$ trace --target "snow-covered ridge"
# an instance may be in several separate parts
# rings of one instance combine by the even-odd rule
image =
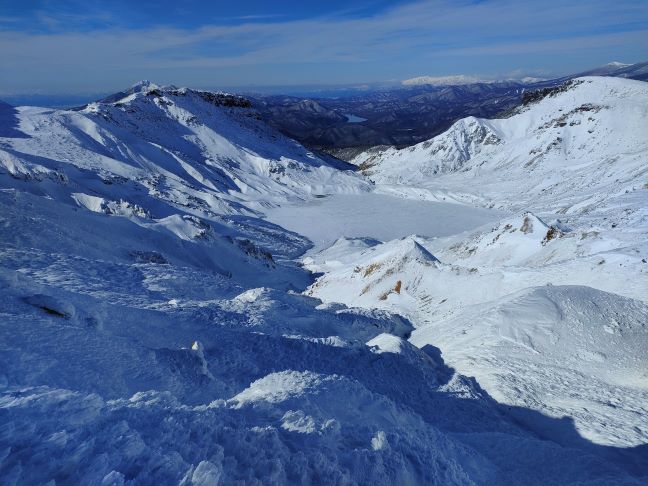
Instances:
[[[80,170],[95,172],[102,180],[118,184],[125,180],[135,181],[151,194],[172,204],[191,205],[205,212],[242,212],[262,209],[261,198],[264,203],[331,192],[355,192],[364,190],[365,184],[350,173],[343,173],[336,162],[316,156],[295,142],[284,137],[261,122],[246,99],[235,95],[161,86],[143,81],[129,90],[76,110],[51,110],[23,107],[17,109],[16,124],[25,136],[14,140],[10,147],[0,147],[0,160],[4,169],[18,177],[37,177],[54,173],[69,180],[74,167]]]
[[[401,184],[432,189],[438,186],[448,189],[459,185],[454,181],[474,179],[482,195],[496,205],[521,209],[533,199],[552,203],[564,197],[565,211],[574,210],[579,203],[584,204],[596,194],[616,194],[620,192],[638,190],[646,183],[645,155],[648,150],[648,136],[645,128],[648,118],[648,86],[645,82],[605,77],[584,77],[570,82],[567,89],[554,90],[552,94],[522,108],[518,114],[506,119],[486,120],[471,118],[458,121],[446,132],[428,141],[400,150],[391,149],[359,155],[353,162],[364,168],[371,179],[380,184]],[[452,176],[461,171],[469,172],[465,175]],[[450,174],[443,179],[438,174]]]
[[[645,324],[648,300],[647,227],[646,218],[638,227],[604,230],[601,226],[586,228],[591,219],[570,218],[576,229],[560,220],[542,219],[529,211],[502,218],[498,223],[483,227],[472,233],[433,239],[413,237],[383,243],[365,239],[341,239],[329,248],[302,260],[308,269],[322,273],[306,292],[327,302],[342,302],[352,307],[379,308],[407,316],[416,328],[409,340],[417,346],[438,345],[446,360],[465,374],[477,377],[479,384],[504,403],[532,408],[554,417],[568,416],[574,418],[579,433],[597,443],[624,446],[644,444],[648,439],[638,418],[648,412],[644,404],[648,398],[643,350],[648,334]]]
[[[464,75],[451,75],[447,76],[420,76],[404,80],[400,83],[404,86],[419,86],[423,85],[442,86],[465,85],[481,83],[499,83],[506,82],[522,84],[528,84],[542,81],[542,78],[532,77],[528,76],[520,78],[496,79],[498,78],[483,78],[478,76]],[[617,67],[624,67],[620,63]]]
[[[644,404],[648,399],[642,352],[648,333],[645,323],[648,294],[648,83],[623,79],[586,77],[525,97],[525,104],[507,119],[485,120],[470,117],[456,122],[447,132],[410,148],[368,151],[355,161],[381,192],[413,199],[445,200],[457,203],[495,207],[510,212],[495,223],[447,238],[412,238],[438,260],[433,264],[402,258],[409,253],[401,241],[338,240],[334,246],[303,260],[310,269],[323,273],[307,292],[326,301],[370,308],[376,307],[406,315],[416,328],[409,341],[420,347],[437,344],[449,363],[476,378],[482,387],[505,403],[532,408],[553,417],[572,417],[580,434],[597,443],[624,446],[646,444],[648,437],[638,418],[648,413]]]
[[[409,165],[413,165],[424,176],[431,176],[441,173],[459,170],[463,168],[464,164],[480,152],[486,146],[499,144],[502,140],[489,121],[473,117],[469,117],[458,121],[444,134],[411,147],[399,150],[392,147],[377,153],[359,154],[352,163],[358,163],[359,168],[368,176],[380,180],[382,175],[382,161],[407,158]],[[407,181],[408,175],[404,175],[393,181],[400,183]]]
[[[161,86],[146,81],[116,95],[75,110],[54,110],[31,107],[13,108],[3,105],[3,120],[10,124],[9,136],[0,138],[0,173],[8,187],[45,197],[60,206],[59,211],[80,210],[112,219],[125,219],[110,225],[130,227],[126,232],[148,234],[170,246],[161,252],[159,241],[149,251],[129,241],[123,251],[126,255],[153,252],[156,260],[205,268],[249,283],[275,275],[285,282],[286,272],[274,272],[274,258],[288,255],[306,244],[305,240],[257,220],[249,222],[242,218],[259,215],[266,208],[288,200],[301,200],[333,192],[362,192],[370,186],[351,171],[341,171],[335,161],[319,157],[261,122],[246,100],[235,95]],[[182,244],[192,248],[193,256],[178,250]]]

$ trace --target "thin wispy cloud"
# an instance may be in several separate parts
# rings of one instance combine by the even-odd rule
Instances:
[[[253,15],[245,15],[239,16],[229,17],[230,19],[239,20],[262,20],[282,18],[286,16],[282,14],[255,14]]]
[[[240,15],[235,23],[213,21],[196,28],[180,28],[172,25],[139,27],[112,25],[110,12],[89,13],[85,22],[80,14],[68,12],[44,21],[50,30],[38,32],[7,28],[0,29],[0,57],[11,60],[0,67],[0,82],[4,90],[41,87],[45,81],[54,89],[74,85],[81,89],[80,77],[95,89],[122,86],[141,76],[190,85],[233,85],[361,82],[403,78],[424,74],[434,75],[488,73],[545,69],[556,71],[588,67],[591,63],[616,59],[635,61],[648,58],[648,2],[638,0],[561,2],[551,0],[540,3],[519,1],[426,1],[410,3],[369,15],[346,17],[340,13],[286,21],[280,14]],[[561,60],[550,58],[560,52]]]

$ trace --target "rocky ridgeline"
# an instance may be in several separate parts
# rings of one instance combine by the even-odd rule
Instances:
[[[535,103],[549,96],[554,96],[558,94],[566,92],[584,81],[580,80],[570,80],[560,85],[552,87],[548,87],[532,91],[525,91],[522,96],[522,105],[526,106],[530,104]]]

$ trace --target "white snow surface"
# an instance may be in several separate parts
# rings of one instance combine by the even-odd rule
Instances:
[[[393,179],[385,162],[386,183],[374,185],[274,132],[236,97],[141,83],[128,91],[74,112],[27,107],[1,114],[0,141],[0,483],[5,484],[511,484],[644,484],[648,478],[646,462],[648,383],[646,362],[648,307],[645,173],[638,168],[646,133],[610,123],[609,146],[625,150],[612,165],[594,156],[576,179],[557,179],[552,198],[505,182],[520,168],[514,163],[493,167],[483,186],[472,172],[461,169],[492,147],[466,135],[459,150],[441,150],[448,183],[431,173],[409,186]],[[517,117],[570,108],[570,100],[605,103],[615,113],[627,108],[629,124],[645,107],[641,83],[588,78],[573,90],[542,101]],[[537,161],[540,175],[543,163],[559,165],[554,156]],[[505,123],[465,120],[465,126]]]
[[[311,255],[303,262],[314,271],[324,273],[306,293],[330,301],[371,308],[378,307],[407,316],[416,328],[410,340],[417,346],[438,345],[446,362],[462,373],[476,377],[481,386],[498,401],[537,410],[552,417],[571,417],[580,435],[600,445],[639,446],[648,442],[646,422],[648,397],[646,366],[648,322],[648,129],[648,84],[624,79],[585,77],[502,120],[463,119],[437,138],[406,149],[367,153],[368,158],[356,160],[382,193],[418,200],[452,198],[458,202],[507,210],[511,213],[474,231],[445,238],[408,237],[402,240],[369,245],[347,245],[343,239],[319,255]],[[409,257],[414,247],[425,248],[436,260]]]
[[[488,120],[471,117],[457,121],[448,131],[427,141],[399,150],[393,148],[359,154],[352,162],[365,168],[364,172],[378,184],[410,186],[418,189],[418,193],[433,197],[438,190],[467,202],[518,210],[548,208],[570,214],[594,210],[601,199],[641,189],[646,177],[646,155],[648,148],[646,133],[646,119],[648,115],[648,83],[618,78],[586,77],[574,80],[570,88],[522,108],[518,113],[506,119]]]
[[[405,86],[418,86],[423,85],[444,86],[463,85],[479,83],[494,83],[506,81],[527,83],[531,83],[541,80],[538,78],[528,77],[508,79],[482,78],[478,76],[468,75],[450,75],[446,76],[420,76],[408,79],[402,81],[401,84]],[[623,67],[624,65],[619,62],[617,67]]]
[[[369,238],[386,241],[416,233],[430,237],[439,237],[453,235],[474,229],[489,221],[494,221],[505,212],[474,207],[442,201],[420,201],[397,197],[379,192],[370,193],[334,195],[317,198],[305,203],[287,204],[266,210],[266,216],[268,220],[290,230],[305,236],[314,243],[313,251],[322,250],[332,245],[342,235],[346,237]]]

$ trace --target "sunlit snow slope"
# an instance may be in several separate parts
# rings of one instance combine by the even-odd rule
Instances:
[[[361,154],[354,160],[372,180],[384,185],[399,184],[419,189],[410,191],[410,195],[434,198],[444,197],[519,210],[543,208],[570,214],[588,208],[595,211],[601,200],[642,189],[647,177],[646,155],[648,151],[647,125],[648,113],[648,84],[640,81],[602,77],[586,77],[573,80],[553,91],[540,100],[521,107],[510,118],[490,120],[471,117],[458,121],[446,132],[425,142],[400,150],[392,149]]]
[[[443,200],[507,209],[511,214],[470,233],[437,239],[412,236],[397,241],[362,243],[340,238],[331,248],[304,260],[308,268],[324,274],[309,288],[308,294],[330,301],[371,308],[377,307],[407,315],[416,327],[410,341],[421,348],[430,343],[440,348],[446,361],[464,374],[476,377],[482,387],[502,402],[531,408],[555,417],[572,417],[580,434],[597,443],[628,446],[648,443],[648,374],[648,119],[648,84],[631,80],[591,77],[578,79],[517,110],[510,118],[498,120],[464,119],[430,141],[402,150],[387,150],[360,160],[364,172],[377,183],[376,191],[416,199]]]

